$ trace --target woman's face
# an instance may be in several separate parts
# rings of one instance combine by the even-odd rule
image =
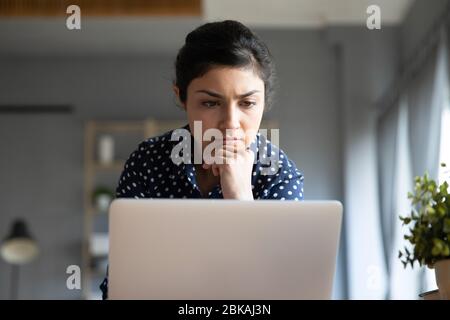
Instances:
[[[209,129],[214,128],[220,130],[224,137],[229,136],[239,138],[243,138],[247,146],[254,139],[255,135],[259,128],[263,113],[265,101],[264,100],[264,83],[260,77],[250,68],[243,69],[228,67],[217,67],[212,69],[201,77],[192,80],[187,89],[187,101],[183,106],[186,111],[191,132],[194,132],[194,121],[202,121],[202,133]],[[210,141],[203,141],[203,150]],[[178,97],[178,88],[174,87],[175,92]]]

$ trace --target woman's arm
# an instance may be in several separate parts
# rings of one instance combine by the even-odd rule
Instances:
[[[142,142],[134,152],[129,157],[124,166],[124,169],[119,179],[118,185],[116,189],[116,198],[144,198],[148,197],[147,181],[150,179],[149,174],[146,170],[150,167],[150,163],[146,160],[145,155],[147,142]]]
[[[293,164],[290,160],[286,160],[282,162],[285,164],[278,172],[278,176],[276,175],[271,176],[270,182],[266,182],[267,187],[262,191],[264,192],[260,195],[260,199],[294,200],[299,201],[304,199],[304,193],[303,189],[304,181],[304,177],[302,173],[296,168],[294,162]]]
[[[251,178],[254,159],[254,153],[251,149],[247,147],[243,141],[238,140],[225,143],[215,156],[215,160],[219,160],[219,164],[215,163],[210,165],[206,164],[202,165],[204,169],[211,169],[215,176],[219,175],[222,192],[224,199],[254,200],[252,190]]]

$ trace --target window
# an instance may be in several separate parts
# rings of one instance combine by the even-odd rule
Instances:
[[[439,166],[439,174],[438,178],[440,183],[446,181],[450,184],[450,106],[448,102],[444,106],[442,113],[441,127],[440,146],[440,152],[439,157],[440,163],[446,163],[446,167]]]

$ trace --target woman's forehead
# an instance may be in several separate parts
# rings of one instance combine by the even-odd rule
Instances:
[[[193,79],[190,85],[190,90],[228,91],[223,94],[233,90],[235,94],[239,95],[253,90],[257,90],[259,91],[264,89],[264,83],[260,77],[256,74],[252,68],[242,68],[220,67],[214,67],[202,76],[197,78]]]

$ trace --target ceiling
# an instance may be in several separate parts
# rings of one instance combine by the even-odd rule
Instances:
[[[382,24],[397,24],[401,22],[413,1],[411,0],[275,0],[229,0],[225,1],[219,0],[206,0],[204,3],[204,16],[208,19],[213,20],[227,18],[232,18],[238,20],[246,21],[247,24],[255,26],[288,27],[303,27],[310,28],[321,27],[331,25],[365,25],[368,15],[365,11],[369,5],[375,4],[380,7]]]
[[[337,25],[359,25],[365,28],[367,16],[366,9],[368,5],[375,3],[381,7],[381,25],[396,25],[403,20],[413,0],[245,0],[204,0],[203,5],[203,15],[199,17],[190,16],[168,17],[145,17],[141,16],[119,17],[83,17],[83,12],[81,8],[81,30],[67,30],[65,16],[57,17],[0,17],[0,56],[46,56],[111,54],[109,55],[173,54],[182,44],[187,33],[199,25],[208,21],[228,19],[238,20],[251,27],[260,28],[320,28]]]

